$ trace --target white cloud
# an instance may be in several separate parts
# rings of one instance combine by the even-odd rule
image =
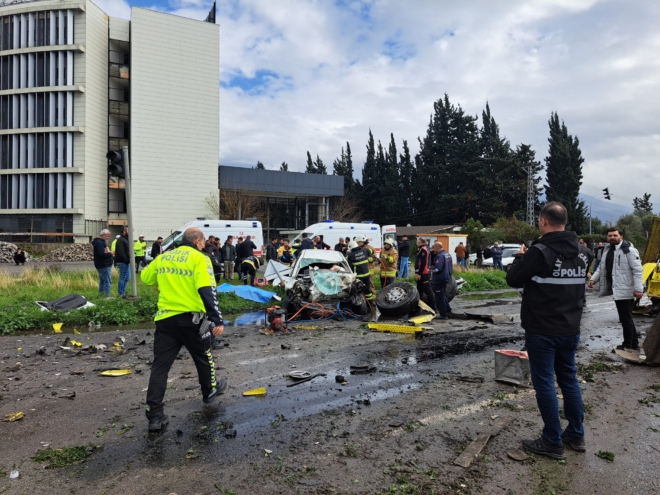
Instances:
[[[479,2],[371,0],[309,1],[227,0],[218,4],[218,22],[221,26],[221,160],[222,164],[254,166],[258,159],[273,169],[286,160],[292,170],[303,170],[307,151],[319,155],[329,167],[347,141],[351,143],[356,166],[361,169],[369,127],[383,143],[392,131],[400,148],[403,139],[407,139],[413,153],[417,150],[417,137],[424,135],[433,103],[447,91],[452,102],[460,104],[468,113],[480,116],[487,100],[500,128],[512,144],[531,143],[542,161],[547,151],[547,122],[552,111],[557,111],[572,134],[579,136],[585,161],[585,183],[593,188],[609,186],[611,191],[625,197],[639,196],[660,179],[657,164],[660,136],[656,122],[660,109],[658,70],[660,4],[654,0],[633,2],[585,0]],[[210,4],[201,5],[195,0],[181,0],[169,11],[199,19],[206,17]],[[259,91],[244,91],[239,87],[226,87],[237,77],[265,80]]]

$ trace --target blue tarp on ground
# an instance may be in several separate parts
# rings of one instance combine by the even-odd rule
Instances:
[[[241,285],[237,286],[225,283],[216,288],[218,293],[226,293],[233,292],[238,296],[244,299],[254,301],[260,303],[268,303],[275,294],[275,293],[254,287],[245,285]]]

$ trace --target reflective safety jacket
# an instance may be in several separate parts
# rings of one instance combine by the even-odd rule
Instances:
[[[144,257],[146,252],[147,244],[146,242],[138,240],[134,242],[134,252],[136,257]]]
[[[118,238],[116,238],[112,241],[110,250],[114,253],[116,249],[117,239]]]
[[[141,280],[148,285],[158,284],[159,293],[158,306],[158,311],[154,320],[157,321],[184,313],[206,313],[209,319],[217,326],[223,323],[222,317],[217,303],[215,279],[211,259],[190,244],[185,241],[182,245],[176,249],[166,252],[159,256],[141,272]]]
[[[398,251],[393,247],[388,250],[383,248],[380,255],[380,259],[382,264],[381,277],[392,278],[396,277],[397,273]]]
[[[241,265],[244,265],[252,267],[255,271],[260,267],[260,263],[258,258],[252,256],[242,260]]]
[[[374,248],[368,244],[366,244],[362,247],[364,248],[368,251],[369,255],[368,259],[369,265],[369,272],[370,276],[375,274],[375,269],[378,263],[375,252]]]
[[[358,278],[368,277],[370,275],[369,266],[369,251],[364,247],[356,247],[350,251],[347,257],[348,261],[351,265]]]

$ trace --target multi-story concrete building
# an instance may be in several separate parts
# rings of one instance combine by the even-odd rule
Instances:
[[[204,199],[216,179],[219,147],[219,25],[134,7],[129,20],[110,17],[89,0],[0,0],[0,232],[61,232],[80,235],[82,241],[109,224],[118,227],[126,222],[124,181],[108,177],[106,153],[127,144],[130,151],[134,229],[151,240],[205,213]]]

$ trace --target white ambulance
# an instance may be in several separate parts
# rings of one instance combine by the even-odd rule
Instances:
[[[382,232],[379,224],[369,223],[357,223],[337,222],[333,220],[326,220],[324,222],[313,224],[305,228],[301,234],[295,237],[291,244],[297,244],[302,241],[302,233],[307,233],[308,238],[312,239],[317,235],[321,237],[322,241],[333,249],[340,239],[349,238],[352,242],[358,234],[363,234],[368,239],[369,243],[374,249],[378,256],[381,250],[383,240],[387,237],[392,237],[396,242],[396,226],[392,225],[383,227]]]
[[[257,248],[253,253],[258,256],[263,256],[264,246],[263,232],[261,222],[254,220],[196,220],[181,226],[164,239],[162,246],[164,251],[172,248],[180,242],[186,229],[193,227],[199,228],[204,234],[207,239],[211,235],[218,237],[223,245],[229,235],[234,236],[234,246],[239,236],[245,238],[248,234]]]

